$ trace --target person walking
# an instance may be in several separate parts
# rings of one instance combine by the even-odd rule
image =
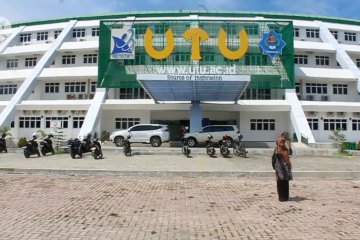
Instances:
[[[289,181],[293,179],[291,170],[292,166],[290,159],[290,155],[292,154],[291,141],[287,132],[282,132],[280,136],[276,139],[276,147],[274,151],[273,160],[273,168],[275,169],[277,185],[278,198],[281,202],[289,200]]]

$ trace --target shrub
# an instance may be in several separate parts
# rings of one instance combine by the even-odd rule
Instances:
[[[21,148],[25,146],[27,141],[26,137],[21,137],[18,142],[17,145],[20,149]]]

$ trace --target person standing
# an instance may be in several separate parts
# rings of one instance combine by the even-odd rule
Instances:
[[[281,202],[289,200],[289,181],[293,179],[291,171],[292,165],[290,159],[289,153],[292,154],[291,141],[287,132],[283,132],[276,140],[276,147],[274,152],[275,156],[275,162],[273,166],[275,170],[276,175],[278,198]]]

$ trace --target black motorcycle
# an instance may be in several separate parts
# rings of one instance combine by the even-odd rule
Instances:
[[[101,145],[100,139],[98,138],[93,141],[92,140],[91,155],[92,155],[94,159],[101,159],[103,156]]]
[[[37,154],[39,158],[40,156],[39,147],[37,142],[36,139],[38,137],[34,136],[32,137],[34,138],[28,141],[27,140],[25,147],[23,147],[24,149],[24,154],[25,158],[29,158],[32,154],[33,155]]]
[[[131,149],[130,140],[131,136],[129,134],[126,139],[123,140],[123,151],[125,156],[131,156]]]
[[[186,156],[187,157],[189,157],[191,152],[190,147],[189,149],[188,139],[186,138],[182,138],[181,140],[183,143],[182,150],[182,154]]]
[[[220,151],[221,155],[225,158],[229,156],[230,152],[228,148],[228,145],[226,139],[224,139],[219,142],[220,147]]]
[[[207,140],[205,142],[207,155],[211,157],[214,157],[216,152],[214,146],[213,142],[212,141],[213,138],[212,135],[209,135]]]
[[[82,145],[81,141],[77,138],[73,138],[75,139],[70,139],[68,142],[70,153],[70,155],[74,160],[78,155],[81,159],[82,157],[82,149],[81,145]]]
[[[235,139],[234,147],[233,152],[236,156],[241,156],[245,158],[246,158],[246,155],[248,152],[245,147],[244,143],[242,141],[243,136],[240,133],[238,136],[238,139]]]
[[[52,141],[53,135],[51,134],[49,134],[46,138],[41,141],[40,142],[40,150],[43,156],[44,156],[48,153],[51,153],[53,156],[55,153],[55,152],[52,145]]]
[[[81,145],[82,153],[92,152],[92,150],[91,150],[93,146],[93,144],[91,140],[91,133],[89,133],[82,141]]]
[[[4,152],[7,153],[6,138],[5,140],[6,134],[7,133],[3,133],[0,139],[0,153]]]

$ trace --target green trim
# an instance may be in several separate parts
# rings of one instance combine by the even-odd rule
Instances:
[[[65,21],[76,20],[82,21],[93,20],[108,20],[120,18],[126,18],[130,16],[139,17],[159,17],[170,16],[168,17],[187,16],[195,14],[201,16],[210,16],[233,17],[260,17],[277,19],[286,20],[284,19],[295,20],[303,20],[312,21],[317,20],[327,22],[337,23],[341,24],[360,25],[360,20],[344,18],[329,17],[325,16],[320,16],[297,14],[283,13],[261,12],[225,11],[221,11],[189,10],[178,10],[174,11],[137,11],[96,15],[78,16],[52,19],[48,20],[42,20],[25,22],[21,22],[12,24],[13,27],[24,26],[22,25],[28,26],[44,24],[60,23]]]

